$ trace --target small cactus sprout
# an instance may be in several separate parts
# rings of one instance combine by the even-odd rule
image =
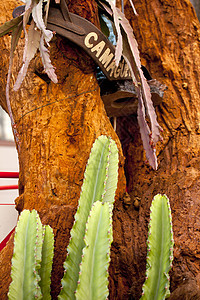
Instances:
[[[43,227],[38,214],[34,209],[32,212],[25,210],[21,213],[15,232],[14,243],[14,249],[12,261],[11,276],[12,281],[9,288],[8,297],[9,300],[24,300],[36,298],[41,300],[44,294],[44,299],[50,299],[50,279],[53,253],[53,242],[54,242],[52,230],[50,229],[51,234],[46,234],[49,230],[48,226]],[[48,282],[49,286],[49,297],[46,292],[43,294],[45,282]],[[45,277],[44,275],[42,270],[45,270]],[[43,235],[44,229],[45,230],[45,235]]]
[[[173,256],[173,243],[172,220],[170,206],[169,201],[166,195],[161,195],[157,194],[154,198],[151,205],[151,209],[149,229],[149,234],[147,243],[149,251],[147,251],[146,280],[143,286],[143,290],[141,300],[162,300],[169,296],[169,276],[168,274],[172,264]]]
[[[82,258],[82,252],[85,245],[84,236],[88,235],[86,228],[86,224],[90,222],[90,218],[88,218],[93,205],[96,201],[100,201],[103,203],[108,202],[111,206],[114,201],[115,193],[117,185],[118,173],[118,150],[116,144],[112,139],[105,136],[100,136],[93,145],[86,168],[77,211],[75,216],[76,226],[73,226],[71,232],[71,239],[67,251],[69,253],[64,264],[64,269],[67,271],[62,280],[62,286],[63,288],[58,298],[59,300],[66,299],[75,300],[75,296],[74,292],[76,289],[79,276],[80,266]],[[89,287],[85,287],[86,290]]]

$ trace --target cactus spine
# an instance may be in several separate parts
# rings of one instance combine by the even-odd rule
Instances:
[[[12,263],[11,275],[12,281],[9,288],[8,299],[11,300],[27,300],[36,298],[38,299],[42,299],[42,294],[40,286],[42,286],[42,284],[38,282],[42,280],[39,274],[39,271],[41,267],[41,263],[42,257],[47,250],[42,249],[44,244],[43,240],[47,242],[50,236],[51,244],[50,242],[51,254],[52,252],[53,246],[52,242],[53,240],[53,232],[48,237],[45,233],[45,227],[42,226],[39,216],[35,210],[31,212],[25,209],[21,214],[17,225],[16,230],[14,241],[14,250],[13,254]],[[52,265],[52,253],[48,259],[50,259]]]
[[[149,234],[147,242],[147,257],[146,280],[143,286],[143,293],[141,299],[144,300],[158,300],[164,299],[169,296],[169,276],[168,274],[172,264],[173,256],[173,241],[172,222],[171,211],[169,201],[166,195],[156,195],[152,201],[149,227]]]
[[[77,211],[75,217],[75,221],[71,231],[71,239],[67,251],[68,253],[64,265],[65,273],[62,282],[62,289],[58,299],[61,300],[66,299],[75,300],[75,292],[77,288],[77,283],[79,279],[80,265],[82,258],[82,253],[85,243],[83,239],[85,235],[86,225],[88,221],[88,217],[92,208],[92,205],[97,201],[103,201],[102,203],[108,202],[112,206],[117,185],[118,171],[118,150],[114,141],[106,136],[100,136],[93,145],[86,169]],[[85,287],[86,290],[89,287]]]

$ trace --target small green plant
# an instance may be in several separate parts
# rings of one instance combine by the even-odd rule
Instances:
[[[12,281],[9,288],[8,299],[19,300],[23,299],[25,300],[37,298],[41,299],[42,295],[45,300],[51,299],[50,292],[50,280],[52,265],[54,239],[53,232],[50,226],[42,226],[38,213],[34,210],[31,212],[25,209],[21,214],[17,226],[14,241],[14,251],[12,261],[11,277]]]
[[[87,299],[106,299],[108,295],[108,269],[110,258],[110,248],[112,241],[112,212],[115,193],[117,187],[118,169],[118,150],[116,144],[112,139],[105,136],[100,136],[93,145],[88,163],[86,167],[83,184],[78,207],[73,227],[71,231],[71,239],[67,251],[67,257],[64,264],[65,274],[62,283],[62,289],[58,299],[75,299],[75,294],[77,299],[84,299],[87,291]],[[19,218],[14,241],[14,252],[12,262],[12,269],[11,274],[12,282],[9,289],[8,298],[13,300],[42,299],[50,299],[50,278],[53,255],[53,236],[52,229],[48,226],[43,227],[39,217],[35,209],[31,212],[24,210]]]
[[[147,253],[146,276],[146,280],[143,286],[143,294],[141,298],[143,300],[162,300],[170,296],[169,285],[169,271],[172,265],[173,255],[173,246],[174,242],[173,239],[172,222],[171,211],[169,201],[166,195],[159,195],[159,194],[154,197],[150,210],[151,212],[150,216],[149,229],[147,244]]]

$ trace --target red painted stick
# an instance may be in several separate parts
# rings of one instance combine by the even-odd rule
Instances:
[[[0,178],[19,178],[19,172],[0,172]]]
[[[0,186],[0,190],[7,190],[14,189],[18,189],[18,185],[8,185],[6,186]]]
[[[10,238],[11,234],[14,232],[15,228],[14,227],[11,231],[4,239],[0,244],[0,252],[6,245],[6,244]]]

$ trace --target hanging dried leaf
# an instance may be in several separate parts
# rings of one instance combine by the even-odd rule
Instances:
[[[21,16],[18,17],[13,19],[5,23],[1,26],[0,27],[0,37],[7,34],[16,28],[22,20],[23,17]]]
[[[135,15],[138,15],[134,5],[132,1],[133,0],[129,0],[130,3],[132,7],[133,11]]]
[[[133,30],[125,16],[119,9],[114,6],[113,0],[103,0],[99,1],[100,5],[105,9],[106,13],[113,17],[114,25],[115,25],[118,36],[122,36],[123,40],[123,51],[121,47],[122,46],[118,41],[118,51],[115,58],[120,59],[121,51],[122,50],[125,59],[130,69],[133,82],[136,88],[138,99],[138,122],[140,126],[140,131],[143,143],[147,158],[151,166],[155,169],[157,168],[157,160],[155,152],[155,146],[159,139],[161,139],[160,133],[161,129],[157,121],[157,117],[155,111],[151,98],[150,88],[145,78],[141,69],[141,65],[140,58],[137,41],[134,36]],[[145,110],[146,110],[151,124],[152,135],[148,125],[145,118]],[[110,12],[106,4],[102,3],[106,2],[110,5],[112,12]],[[133,9],[135,9],[131,0],[130,1]]]
[[[124,14],[118,9],[117,8],[120,19],[120,23],[122,26],[127,37],[131,52],[133,60],[132,61],[132,68],[136,78],[140,84],[141,85],[142,97],[144,101],[145,107],[151,123],[152,137],[153,143],[157,143],[160,138],[160,132],[161,128],[157,122],[157,118],[151,97],[150,88],[145,78],[141,69],[141,65],[139,53],[138,46],[137,42],[134,36],[132,28],[129,23]],[[123,40],[125,40],[124,33],[123,35]]]
[[[23,29],[25,37],[25,45],[23,55],[23,62],[25,62],[26,55],[27,51],[28,40],[28,36],[26,28],[26,26],[28,23],[30,17],[31,11],[31,7],[27,4],[25,7],[25,11],[23,17]]]
[[[24,63],[19,73],[13,89],[16,91],[18,90],[27,72],[28,67],[30,62],[34,57],[39,47],[41,32],[37,30],[37,27],[35,30],[35,22],[32,20],[28,33],[27,38],[26,52],[24,56]]]
[[[10,101],[9,88],[10,90],[10,82],[12,69],[14,52],[20,36],[23,28],[23,23],[22,18],[21,20],[17,27],[14,28],[12,32],[11,45],[10,56],[8,73],[7,77],[6,90],[6,100],[8,111],[10,117],[13,130],[13,133],[15,137],[16,142],[18,146],[18,149],[20,149],[18,133],[17,130],[14,125],[15,125],[14,117],[13,116]]]
[[[115,1],[111,0],[106,0],[109,4],[111,8],[113,15],[114,24],[116,29],[117,35],[117,41],[115,53],[115,60],[116,66],[118,66],[121,59],[122,53],[122,45],[123,45],[122,41],[122,37],[120,28],[120,24],[118,14],[117,9],[115,5]]]
[[[51,62],[48,49],[45,47],[44,42],[44,37],[42,36],[41,38],[39,47],[40,53],[44,67],[44,70],[47,74],[50,79],[55,83],[57,83],[58,82],[57,77],[55,73],[55,69],[51,63]]]
[[[113,14],[112,11],[109,6],[107,6],[104,2],[100,1],[97,1],[101,9],[102,7],[105,11],[105,13],[106,11],[111,18]]]
[[[42,9],[43,5],[43,0],[40,0],[38,4],[33,7],[32,11],[32,15],[38,29],[41,30],[42,33],[44,37],[46,42],[48,45],[49,46],[48,42],[52,39],[53,35],[52,31],[46,29],[46,27],[43,18],[43,13]]]
[[[45,6],[45,14],[44,21],[46,27],[47,25],[48,14],[49,12],[50,0],[47,0],[47,2]]]
[[[139,98],[138,105],[137,115],[138,123],[140,128],[140,132],[144,148],[146,153],[146,157],[149,163],[154,170],[157,170],[157,162],[156,151],[151,140],[151,133],[149,127],[145,118],[145,108],[143,102],[142,97]]]

